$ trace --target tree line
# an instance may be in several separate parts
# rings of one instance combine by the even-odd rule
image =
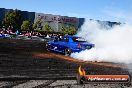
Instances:
[[[5,27],[5,29],[10,28],[13,32],[14,30],[14,32],[18,30],[18,31],[22,32],[23,31],[35,31],[49,33],[58,33],[58,32],[55,32],[51,26],[47,23],[43,25],[42,26],[43,20],[41,19],[37,19],[37,20],[36,22],[32,22],[30,19],[26,20],[23,21],[21,11],[16,9],[17,10],[11,10],[6,13],[4,18],[2,22],[3,27]],[[67,34],[76,34],[77,31],[75,27],[73,26],[68,25],[68,27],[66,27],[62,25],[61,24],[61,28],[59,29],[59,33]]]

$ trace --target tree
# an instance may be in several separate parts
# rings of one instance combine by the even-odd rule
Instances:
[[[12,10],[8,11],[5,15],[5,17],[3,21],[3,23],[6,28],[10,26],[12,26],[14,31],[15,31],[21,28],[22,21],[21,16],[21,12],[20,11],[16,9],[17,10]]]
[[[35,22],[32,27],[34,29],[38,28],[37,27],[37,24]]]
[[[29,31],[30,30],[30,26],[31,24],[27,19],[25,22],[24,20],[21,26],[21,29],[25,31],[25,30]]]
[[[69,29],[69,34],[72,34],[73,35],[77,33],[77,31],[75,27],[69,27],[68,31]]]
[[[76,31],[75,27],[72,26],[68,27],[70,26],[66,27],[62,27],[60,32],[64,34],[69,34],[73,35],[77,33],[77,29]]]
[[[43,21],[41,17],[38,17],[36,21],[33,25],[32,28],[37,30],[40,29],[42,30],[42,25]]]
[[[53,30],[50,26],[49,24],[45,24],[44,27],[44,31],[47,32],[53,32]]]

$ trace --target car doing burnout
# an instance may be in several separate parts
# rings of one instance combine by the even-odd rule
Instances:
[[[68,56],[73,52],[79,52],[83,50],[90,49],[95,46],[93,45],[95,44],[92,44],[84,40],[83,38],[75,36],[65,36],[60,39],[59,40],[57,39],[53,41],[51,41],[46,44],[47,50],[52,51],[59,52],[65,54],[67,56]]]

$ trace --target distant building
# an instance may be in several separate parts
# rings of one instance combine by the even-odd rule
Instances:
[[[31,20],[29,21],[34,22],[35,14],[35,12],[22,11],[21,12],[23,22],[25,20]]]
[[[64,16],[56,15],[48,14],[40,13],[32,12],[24,11],[20,11],[22,16],[22,21],[27,20],[29,20],[33,23],[37,21],[39,19],[41,19],[42,23],[39,25],[41,30],[47,23],[54,31],[59,31],[62,29],[60,28],[67,27],[74,27],[76,29],[80,28],[83,24],[85,22],[85,18],[80,18],[72,17]],[[4,18],[6,13],[10,10],[14,10],[12,9],[10,9],[0,8],[0,25],[2,25],[2,22]],[[97,20],[102,26],[107,27],[107,26],[112,27],[113,25],[117,25],[119,23],[115,22],[105,21],[101,21]]]
[[[0,9],[0,26],[2,26],[2,22],[4,18],[7,11],[7,9],[1,8]]]
[[[36,13],[35,16],[35,22],[39,19],[41,19],[43,23],[40,25],[43,26],[46,24],[49,24],[54,31],[59,31],[62,29],[60,28],[67,27],[75,27],[75,29],[78,29],[80,26],[79,25],[84,23],[79,23],[80,18],[72,17],[65,16],[55,15],[50,14]]]

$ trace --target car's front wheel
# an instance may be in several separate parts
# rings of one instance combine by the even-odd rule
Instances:
[[[71,49],[67,48],[64,50],[65,57],[66,56],[70,56],[72,52],[71,53]]]

